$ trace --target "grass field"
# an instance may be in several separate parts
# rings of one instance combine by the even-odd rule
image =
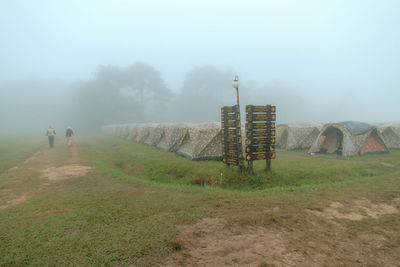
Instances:
[[[8,136],[7,149],[0,151],[0,157],[7,161],[0,173],[0,265],[135,265],[140,266],[169,265],[248,266],[335,266],[339,265],[352,266],[396,266],[400,259],[400,151],[346,159],[309,156],[303,151],[278,152],[270,173],[264,171],[265,161],[255,163],[255,174],[244,176],[216,161],[194,161],[151,147],[108,137],[83,138],[72,150],[59,143],[52,151],[36,139],[26,139],[26,149],[18,150],[18,142]],[[64,166],[91,166],[93,170],[79,177],[69,173],[59,174]],[[24,161],[38,146],[41,151],[29,160]],[[54,178],[42,176],[56,169]],[[19,166],[15,170],[7,171],[11,166]]]
[[[7,169],[11,167],[16,163],[22,160],[32,154],[36,152],[43,144],[43,140],[39,141],[39,137],[23,136],[19,135],[15,136],[0,136],[0,173]]]
[[[165,184],[206,185],[221,188],[244,191],[251,191],[272,188],[276,189],[302,187],[312,187],[341,182],[360,181],[366,178],[379,176],[396,172],[400,170],[399,166],[390,166],[400,161],[400,151],[394,151],[389,154],[377,154],[354,158],[329,158],[321,156],[310,156],[304,151],[284,151],[278,152],[278,159],[273,160],[273,167],[271,172],[265,172],[265,161],[255,161],[255,174],[244,176],[238,173],[236,167],[227,168],[220,161],[190,161],[178,155],[171,153],[167,153],[154,147],[133,143],[128,143],[122,140],[110,138],[100,141],[107,144],[106,146],[90,146],[89,150],[94,159],[93,163],[103,170],[116,172],[120,175],[133,176],[140,179]]]

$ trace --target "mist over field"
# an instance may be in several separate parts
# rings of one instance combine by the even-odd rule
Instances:
[[[272,1],[131,1],[52,1],[48,0],[30,1],[15,0],[0,3],[0,112],[0,132],[31,131],[43,134],[50,124],[63,131],[68,125],[79,131],[97,131],[101,125],[134,122],[199,122],[220,120],[220,106],[236,104],[236,95],[232,82],[235,75],[239,76],[241,105],[252,104],[261,105],[272,104],[277,106],[279,122],[317,121],[321,122],[351,120],[370,122],[400,121],[400,87],[399,62],[400,32],[399,1],[294,1],[290,0]]]

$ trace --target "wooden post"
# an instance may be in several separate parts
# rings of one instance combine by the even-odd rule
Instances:
[[[271,170],[271,160],[269,155],[268,154],[266,161],[266,170],[269,171]]]

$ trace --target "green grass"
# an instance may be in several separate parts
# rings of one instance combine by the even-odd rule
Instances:
[[[311,217],[303,210],[322,210],[333,201],[348,203],[355,199],[365,197],[376,203],[389,202],[394,198],[400,197],[400,171],[399,167],[400,151],[383,154],[344,159],[306,156],[305,151],[278,152],[278,158],[272,162],[272,172],[264,172],[265,162],[255,162],[255,175],[241,176],[235,168],[226,168],[220,161],[194,161],[151,147],[108,137],[83,138],[79,144],[80,164],[93,166],[97,168],[84,177],[53,182],[40,178],[41,170],[50,166],[68,165],[69,151],[65,146],[58,146],[49,152],[44,143],[41,151],[48,151],[48,162],[40,159],[24,164],[17,171],[0,173],[0,205],[22,194],[28,196],[26,201],[0,211],[0,266],[61,266],[65,265],[152,266],[159,264],[172,252],[186,249],[183,243],[176,239],[179,225],[194,223],[204,217],[223,217],[231,224],[250,226],[261,226],[276,232],[282,233],[291,249],[300,252],[313,263],[314,256],[331,254],[332,262],[349,266],[361,265],[356,254],[366,255],[363,264],[372,266],[381,264],[385,258],[389,264],[400,260],[396,249],[400,246],[400,217],[398,213],[377,220],[370,219],[359,222],[335,221],[343,226],[338,233],[336,226],[322,219]],[[382,235],[385,239],[379,248],[370,247],[357,238],[371,233]],[[10,151],[15,151],[20,142],[9,141]],[[39,143],[31,138],[27,147],[35,147]],[[385,166],[380,162],[393,163],[394,167]],[[21,160],[8,160],[15,164]],[[221,172],[224,178],[220,184]],[[8,159],[6,152],[2,157]]]
[[[382,162],[394,164],[400,161],[400,151],[394,151],[388,154],[368,155],[362,157],[348,158],[330,158],[318,156],[308,156],[306,151],[278,151],[277,159],[272,161],[272,172],[265,172],[265,161],[255,161],[254,166],[254,174],[248,175],[240,175],[235,167],[228,168],[218,161],[191,161],[173,153],[163,151],[153,147],[108,137],[103,137],[95,142],[101,142],[105,146],[90,145],[91,155],[97,159],[94,163],[105,170],[113,171],[117,175],[125,175],[164,184],[206,185],[215,187],[245,191],[251,191],[277,187],[289,187],[312,186],[342,182],[347,182],[351,180],[361,180],[386,174],[395,173],[400,170],[400,166],[390,167],[384,166]]]
[[[38,137],[33,137],[28,135],[24,136],[20,135],[14,136],[0,136],[0,173],[14,166],[19,162],[25,159],[37,151],[39,147],[41,147],[46,140],[46,137],[42,137],[43,141]]]
[[[182,199],[161,194],[146,195],[146,189],[142,192],[134,190],[126,185],[111,184],[104,181],[98,182],[95,177],[91,177],[86,181],[77,186],[69,183],[64,184],[62,192],[57,190],[44,194],[17,210],[10,209],[1,216],[2,220],[0,224],[2,228],[0,257],[2,265],[65,265],[124,265],[129,264],[150,265],[173,250],[172,241],[177,232],[173,225],[189,222],[197,214],[201,216],[202,212],[193,208],[190,203]],[[57,211],[46,215],[40,215],[48,211]],[[190,210],[190,216],[185,216]]]

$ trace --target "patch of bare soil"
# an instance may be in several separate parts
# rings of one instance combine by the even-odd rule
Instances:
[[[0,211],[8,207],[18,204],[27,200],[27,196],[26,195],[22,195],[18,197],[11,200],[8,200],[5,204],[1,205],[0,206]]]
[[[42,175],[41,178],[47,178],[52,181],[63,180],[78,177],[85,176],[89,171],[93,169],[93,168],[88,166],[74,165],[64,165],[66,166],[56,167],[50,167],[42,171]]]
[[[262,227],[231,225],[227,225],[226,220],[215,218],[206,218],[193,225],[179,226],[180,233],[176,242],[182,245],[184,251],[173,253],[162,266],[293,266],[302,259],[301,255],[288,249],[285,241],[280,233],[274,232]]]
[[[69,148],[71,152],[71,156],[68,161],[68,163],[73,164],[77,164],[75,163],[79,162],[79,157],[78,150],[75,144],[74,144],[70,147]]]
[[[11,172],[18,169],[18,166],[14,166],[14,167],[9,168],[7,171]]]
[[[381,166],[382,165],[386,167],[392,168],[397,167],[393,164],[385,162],[381,162]]]
[[[50,149],[40,150],[35,153],[18,166],[14,166],[6,171],[12,171],[28,169],[34,171],[40,170],[42,174],[40,178],[46,178],[49,180],[42,180],[37,188],[31,188],[30,192],[25,192],[20,197],[0,202],[0,211],[10,206],[18,204],[27,200],[34,194],[38,193],[46,187],[50,185],[52,181],[63,180],[71,178],[80,177],[85,176],[89,171],[93,169],[92,167],[79,165],[79,156],[77,147],[74,144],[70,149],[70,156],[66,162],[68,165],[60,167],[51,167],[52,164],[50,159],[56,151]],[[39,216],[44,216],[51,213],[57,212],[59,211],[50,211],[50,213],[45,212],[42,214],[37,215]],[[10,191],[9,189],[1,189],[0,193],[7,190]]]
[[[396,206],[398,199],[393,199],[393,206],[385,203],[378,204],[374,204],[369,200],[365,198],[361,198],[363,199],[356,200],[350,205],[345,206],[339,202],[332,202],[329,207],[326,208],[322,211],[310,210],[306,210],[315,215],[329,219],[346,219],[354,221],[359,221],[366,218],[374,218],[376,219],[383,215],[389,214],[393,214],[398,212],[398,208]]]

